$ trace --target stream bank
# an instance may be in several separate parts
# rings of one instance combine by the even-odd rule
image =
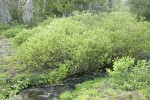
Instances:
[[[22,99],[16,99],[19,100],[59,100],[59,96],[60,94],[65,92],[66,91],[73,91],[75,89],[76,85],[80,84],[86,81],[92,80],[96,78],[102,77],[106,77],[107,75],[107,73],[102,71],[98,72],[92,72],[85,75],[79,77],[69,78],[68,80],[64,81],[59,84],[55,86],[46,85],[44,86],[37,86],[26,89],[20,92],[19,97]]]

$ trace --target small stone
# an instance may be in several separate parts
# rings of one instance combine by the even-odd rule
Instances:
[[[54,98],[54,94],[52,93],[48,93],[48,96],[52,98],[53,96]]]

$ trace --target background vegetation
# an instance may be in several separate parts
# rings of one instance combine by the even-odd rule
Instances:
[[[97,0],[35,0],[13,0],[9,1],[5,0],[1,0],[1,7],[8,7],[7,13],[3,13],[1,8],[0,15],[0,34],[8,38],[13,37],[13,41],[16,51],[9,56],[3,57],[0,60],[0,99],[4,99],[11,97],[27,87],[39,85],[45,85],[47,84],[54,85],[59,83],[65,79],[72,77],[78,74],[85,74],[89,72],[96,72],[100,70],[107,70],[109,77],[97,79],[93,81],[90,81],[76,87],[75,92],[66,92],[59,97],[63,100],[78,99],[84,100],[89,99],[110,98],[114,99],[118,98],[122,99],[127,98],[138,99],[139,97],[144,100],[149,100],[150,71],[150,65],[149,61],[150,57],[150,37],[149,7],[148,0],[142,2],[139,0]],[[4,16],[9,17],[4,20]],[[141,4],[138,10],[137,7]]]

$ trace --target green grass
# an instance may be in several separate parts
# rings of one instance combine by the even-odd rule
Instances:
[[[149,100],[150,98],[150,88],[142,89],[141,90],[127,91],[119,89],[116,89],[112,88],[110,81],[109,83],[110,78],[100,78],[96,79],[92,81],[88,81],[81,84],[77,85],[75,91],[71,92],[66,92],[60,95],[60,99],[63,100]]]
[[[0,34],[0,39],[3,39],[4,37],[4,36]]]

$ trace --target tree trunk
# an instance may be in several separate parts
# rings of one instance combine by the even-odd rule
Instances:
[[[26,3],[24,7],[23,18],[24,23],[30,23],[33,18],[33,1],[31,0],[26,0]]]
[[[12,21],[12,17],[11,19],[10,13],[8,8],[8,4],[7,0],[1,0],[0,5],[0,23],[11,23]]]
[[[110,11],[113,7],[112,8],[113,5],[113,0],[109,0],[108,7],[109,5]]]
[[[45,11],[46,0],[43,0],[43,7],[42,12],[44,15]]]

